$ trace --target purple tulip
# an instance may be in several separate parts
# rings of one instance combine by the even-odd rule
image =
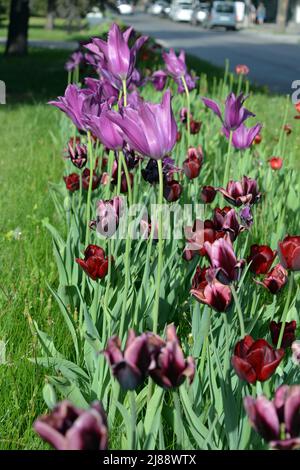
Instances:
[[[196,88],[197,81],[199,77],[193,76],[191,75],[187,72],[184,76],[188,90],[191,91]],[[177,92],[181,94],[185,92],[185,89],[181,78],[176,80],[175,80],[178,86],[177,91]]]
[[[90,77],[86,77],[84,81],[88,90],[93,94],[101,93],[101,101],[112,100],[113,96],[115,98],[114,102],[117,102],[119,94],[117,89],[111,85],[111,84],[108,80],[103,77],[99,79],[95,79]]]
[[[116,80],[130,80],[135,67],[136,57],[138,51],[147,40],[148,38],[144,36],[138,38],[132,48],[129,48],[128,43],[130,37],[133,31],[132,27],[128,28],[124,33],[121,32],[119,26],[114,23],[110,28],[107,43],[101,39],[97,38],[92,39],[92,42],[84,46],[96,56],[102,66],[101,72],[105,75],[106,69]]]
[[[227,285],[240,279],[241,273],[245,265],[245,259],[237,260],[236,256],[233,250],[232,244],[229,236],[227,234],[226,236],[215,241],[213,243],[207,242],[204,243],[204,247],[211,264],[211,265],[215,270],[215,276],[222,284]]]
[[[250,229],[253,224],[253,218],[250,205],[246,205],[245,207],[241,209],[240,213],[239,213],[242,224],[244,225],[246,229]]]
[[[160,70],[156,71],[152,74],[151,81],[153,84],[153,85],[157,91],[161,91],[165,88],[167,80],[167,75],[163,70]]]
[[[260,134],[262,128],[262,124],[257,124],[253,127],[248,128],[242,123],[232,134],[232,144],[236,149],[240,150],[244,150],[250,147],[253,143],[256,137],[256,136]],[[224,126],[223,132],[228,140],[230,135],[229,131]]]
[[[40,437],[51,445],[57,450],[106,450],[108,442],[108,434],[106,417],[100,402],[94,402],[89,409],[85,410],[73,406],[69,401],[65,400],[58,404],[49,415],[41,416],[36,420],[33,426],[35,431]]]
[[[120,114],[114,111],[107,112],[107,115],[111,121],[121,128],[123,132],[124,140],[129,144],[130,148],[138,152],[143,155],[157,160],[161,159],[172,150],[176,142],[177,132],[177,127],[171,105],[171,94],[168,89],[163,96],[161,104],[155,104],[147,102],[142,102],[135,108],[128,106],[122,109]]]
[[[190,384],[193,380],[195,372],[195,363],[192,357],[185,358],[177,338],[175,326],[172,324],[167,326],[166,331],[166,342],[158,348],[152,353],[152,360],[149,369],[149,373],[153,380],[160,386],[168,389],[178,387],[183,383],[186,378],[188,378]]]
[[[83,53],[79,51],[74,51],[76,52],[72,53],[68,60],[65,64],[65,70],[67,70],[69,72],[73,70],[78,66],[80,65],[84,58],[84,57]]]
[[[66,88],[65,95],[58,97],[58,101],[50,101],[48,104],[55,106],[64,112],[72,121],[77,128],[78,129],[83,131],[85,130],[84,117],[84,112],[87,107],[87,101],[90,95],[86,93],[86,91],[81,89],[76,85],[71,84]]]
[[[116,377],[122,387],[126,390],[133,390],[144,381],[148,373],[148,369],[151,361],[151,356],[148,342],[149,336],[146,332],[137,337],[132,329],[128,333],[127,341],[124,352],[121,351],[121,342],[118,337],[114,336],[109,340],[104,353],[111,367],[113,375]]]
[[[261,194],[258,189],[258,185],[256,180],[244,176],[241,182],[237,181],[230,181],[227,185],[226,189],[222,188],[218,188],[218,190],[224,197],[229,203],[237,207],[244,205],[254,204],[260,200]]]
[[[227,98],[225,104],[224,119],[222,116],[221,110],[217,102],[213,100],[206,98],[202,98],[203,103],[217,115],[221,121],[225,130],[229,132],[235,130],[240,127],[243,122],[250,117],[256,116],[244,107],[243,105],[246,99],[242,93],[237,97],[236,97],[234,93],[230,93]]]
[[[113,150],[119,150],[123,148],[124,142],[121,130],[118,126],[109,119],[108,115],[110,107],[107,101],[101,105],[99,110],[90,109],[91,111],[95,111],[95,113],[87,113],[84,120],[86,128],[92,132],[102,143],[106,148]]]
[[[101,200],[97,202],[97,212],[96,210],[97,218],[97,232],[106,237],[110,237],[114,234],[118,227],[119,220],[122,215],[124,204],[123,198],[117,196],[110,200]]]
[[[276,390],[274,398],[272,402],[262,395],[255,399],[249,396],[245,397],[244,404],[246,412],[253,427],[269,444],[272,448],[284,450],[290,450],[300,447],[300,385],[291,386],[283,385]]]
[[[169,75],[175,80],[180,78],[185,75],[187,71],[187,67],[185,61],[185,54],[184,50],[181,50],[179,55],[177,58],[175,51],[171,48],[169,52],[170,53],[164,52],[163,52],[162,56],[165,63],[166,69]]]

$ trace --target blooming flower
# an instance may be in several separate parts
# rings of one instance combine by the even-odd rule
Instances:
[[[145,102],[140,104],[134,109],[129,106],[122,109],[120,114],[114,111],[107,112],[109,119],[120,127],[123,132],[124,138],[132,149],[147,157],[159,160],[161,159],[172,150],[176,142],[177,127],[171,105],[171,94],[168,89],[163,96],[161,104],[156,104]]]
[[[165,88],[167,80],[167,74],[162,70],[157,70],[152,74],[151,81],[157,91],[161,91]]]
[[[282,168],[283,163],[283,159],[279,157],[273,157],[268,160],[270,167],[274,170],[278,170]]]
[[[250,70],[248,66],[244,64],[238,64],[237,66],[236,64],[235,70],[238,75],[248,75]]]
[[[89,189],[90,177],[90,169],[86,168],[85,169],[82,174],[82,183],[83,189],[87,190]],[[99,186],[101,178],[97,175],[95,171],[93,171],[92,182],[92,190],[96,189]]]
[[[213,202],[217,193],[216,189],[212,186],[204,186],[200,194],[200,198],[205,204]]]
[[[256,137],[260,132],[263,126],[259,123],[254,126],[249,128],[242,124],[235,130],[233,131],[232,136],[232,144],[236,149],[240,150],[244,150],[250,147],[253,143]],[[224,127],[223,132],[226,138],[229,139],[230,135],[229,131]]]
[[[182,192],[182,187],[180,183],[176,180],[172,180],[170,181],[165,181],[164,183],[163,194],[165,199],[169,202],[174,202],[178,200],[179,199]]]
[[[87,146],[85,145],[81,145],[80,143],[76,143],[75,147],[72,142],[68,142],[68,156],[72,163],[76,168],[81,169],[86,165],[87,161]]]
[[[271,271],[266,274],[262,281],[254,281],[258,284],[262,285],[269,290],[272,294],[276,294],[286,285],[288,278],[288,273],[284,267],[280,264],[277,264]]]
[[[97,202],[97,212],[96,210],[97,218],[97,232],[106,237],[110,237],[114,234],[118,227],[119,219],[122,214],[124,202],[122,197],[117,196],[110,200],[101,200]]]
[[[143,382],[147,375],[151,360],[151,352],[149,342],[149,334],[145,333],[139,336],[136,336],[133,330],[129,330],[126,345],[124,351],[121,351],[121,342],[118,337],[114,336],[109,340],[105,350],[103,351],[105,356],[108,361],[114,376],[119,382],[122,388],[126,390],[134,390],[137,386]],[[162,344],[162,340],[158,340],[158,345]]]
[[[99,402],[95,402],[86,410],[75,407],[69,401],[65,400],[57,404],[50,414],[38,417],[33,426],[36,433],[44,440],[58,450],[106,450],[108,443],[107,419],[101,404]]]
[[[210,261],[211,265],[215,270],[216,277],[221,283],[226,285],[239,280],[241,275],[241,273],[245,264],[245,260],[237,260],[236,256],[233,250],[232,244],[229,236],[214,241],[213,243],[207,242],[204,243],[204,247],[207,255]]]
[[[274,399],[271,401],[262,395],[255,399],[249,396],[245,397],[244,404],[246,412],[253,427],[269,444],[272,448],[284,450],[294,449],[300,447],[300,422],[299,418],[300,410],[300,385],[291,386],[283,385],[276,390]]]
[[[285,323],[284,331],[281,346],[285,349],[291,346],[293,342],[294,342],[296,338],[295,334],[296,326],[297,326],[296,321],[293,320],[293,321]],[[282,322],[279,322],[271,321],[269,326],[273,345],[276,346],[278,342],[279,337],[282,324]]]
[[[254,204],[260,200],[261,196],[258,189],[257,181],[248,177],[244,176],[241,182],[234,181],[230,181],[227,185],[226,189],[222,188],[218,188],[218,190],[230,204],[239,207],[246,204]]]
[[[68,60],[65,64],[65,70],[69,71],[68,72],[73,70],[81,64],[84,59],[84,56],[82,52],[80,51],[76,51],[72,53]]]
[[[192,283],[192,288],[190,292],[199,302],[210,306],[218,312],[225,312],[231,304],[232,296],[230,287],[224,285],[215,279],[210,279],[209,268],[202,269],[198,266],[195,273]]]
[[[124,33],[121,32],[117,24],[113,23],[110,28],[107,41],[97,38],[92,39],[92,42],[85,45],[87,49],[98,57],[102,66],[101,70],[104,76],[107,70],[109,79],[109,73],[116,79],[121,81],[125,80],[129,80],[132,76],[135,67],[136,57],[138,51],[148,38],[144,36],[138,38],[131,49],[129,48],[128,43],[130,37],[133,31],[132,27],[128,28]]]
[[[79,189],[80,185],[80,177],[77,173],[73,173],[69,175],[64,177],[63,178],[65,182],[67,190],[68,190],[71,192],[73,192]]]
[[[245,205],[240,211],[240,213],[239,213],[242,224],[244,225],[246,229],[248,229],[252,226],[253,222],[253,218],[250,205]]]
[[[89,97],[84,90],[80,89],[77,85],[69,84],[65,91],[65,95],[58,97],[58,101],[50,101],[48,104],[55,106],[64,112],[72,121],[78,130],[85,131],[84,116],[84,111],[87,106],[87,101]]]
[[[289,270],[296,271],[300,271],[300,236],[291,236],[287,235],[283,241],[278,243],[278,252],[281,263],[283,267]]]
[[[115,150],[120,150],[124,145],[124,141],[121,130],[119,127],[110,120],[107,114],[110,109],[110,105],[106,102],[97,107],[97,114],[93,113],[86,113],[84,120],[86,128],[91,131],[93,135],[97,137],[102,144],[108,149]]]
[[[219,118],[223,124],[224,132],[227,131],[229,136],[229,131],[234,131],[240,127],[247,118],[255,116],[255,115],[244,107],[243,105],[247,97],[245,97],[242,93],[236,97],[234,93],[230,93],[227,98],[225,104],[224,119],[222,116],[221,110],[217,102],[207,98],[202,98],[204,105],[213,111]]]
[[[277,367],[283,358],[284,354],[284,350],[283,348],[276,350],[266,341],[263,339],[255,340],[250,336],[248,335],[236,344],[233,355],[231,360],[233,368],[234,368],[238,376],[249,383],[254,384],[258,381],[262,382],[268,380],[275,371]]]
[[[217,208],[214,209],[213,223],[216,230],[228,233],[232,242],[234,241],[241,232],[245,230],[244,226],[240,225],[235,209],[231,209],[230,207],[224,207],[223,209]]]
[[[105,257],[105,253],[103,249],[96,245],[88,245],[84,252],[84,259],[76,258],[76,261],[90,278],[94,280],[101,279],[105,277],[108,271],[108,258]]]
[[[183,383],[186,378],[188,379],[190,384],[193,380],[195,372],[195,363],[193,358],[189,357],[185,359],[176,334],[175,326],[172,324],[167,326],[166,331],[166,342],[161,347],[154,350],[152,354],[152,360],[149,369],[149,373],[154,382],[160,386],[168,389],[178,387]]]
[[[188,150],[188,154],[187,158],[183,163],[183,170],[188,179],[193,179],[199,176],[203,161],[203,151],[201,146],[199,146],[198,149],[194,148],[189,148]]]
[[[269,270],[277,254],[276,250],[273,251],[269,246],[265,245],[259,245],[255,244],[250,247],[250,254],[247,259],[247,262],[250,263],[250,270],[257,275],[262,274],[266,274]]]
[[[225,236],[225,232],[217,231],[215,228],[214,223],[210,220],[205,220],[204,222],[200,220],[196,220],[193,225],[193,227],[185,227],[185,235],[187,242],[186,246],[184,250],[183,256],[186,261],[190,261],[195,255],[206,256],[205,242],[209,242],[212,243],[216,240],[220,238]]]
[[[169,52],[163,52],[162,56],[165,63],[166,69],[168,73],[172,78],[176,79],[180,78],[185,75],[187,71],[187,67],[185,61],[185,54],[184,50],[181,50],[179,55],[177,58],[175,51],[171,48]]]

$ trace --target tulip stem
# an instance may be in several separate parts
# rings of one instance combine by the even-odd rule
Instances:
[[[240,325],[241,337],[242,338],[246,337],[245,336],[245,330],[243,316],[240,303],[238,297],[237,292],[233,284],[231,285],[231,289],[235,304],[238,315]]]
[[[127,105],[127,93],[126,80],[122,80],[123,94],[124,107],[128,106]]]
[[[162,160],[158,160],[159,184],[159,191],[158,204],[159,208],[158,223],[158,262],[157,267],[156,288],[154,304],[153,315],[153,332],[157,333],[158,326],[159,306],[160,291],[161,279],[162,268],[163,256],[163,239],[162,226],[163,222],[162,217],[163,193],[163,173]]]
[[[278,340],[277,344],[277,348],[278,350],[281,346],[284,333],[285,325],[287,320],[287,316],[290,309],[290,304],[293,286],[294,276],[293,272],[291,272],[289,280],[289,286],[288,293],[282,318],[282,323]]]
[[[230,158],[232,142],[233,133],[234,132],[230,131],[228,143],[228,149],[226,159],[226,163],[224,175],[223,184],[223,188],[226,188],[227,183],[228,184],[230,176]]]
[[[130,450],[136,450],[136,425],[137,415],[136,400],[135,393],[132,389],[132,391],[129,391],[130,399],[131,419],[131,433]]]
[[[122,161],[121,163],[120,153],[118,153],[118,161],[117,159],[118,164],[117,181],[117,196],[119,196],[121,192],[121,185],[122,167]]]
[[[185,90],[187,105],[187,133],[188,149],[190,146],[190,95],[186,81],[184,76],[182,76],[181,78]]]
[[[128,197],[129,205],[132,205],[133,200],[132,199],[132,193],[131,182],[129,173],[125,158],[122,152],[119,155],[119,159],[124,171],[127,184]]]
[[[184,428],[182,420],[182,416],[180,402],[179,396],[177,390],[173,390],[173,397],[175,409],[175,427],[174,425],[176,435],[177,437],[177,443],[182,449],[183,445],[183,438]]]

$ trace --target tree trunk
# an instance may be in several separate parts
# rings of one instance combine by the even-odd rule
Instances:
[[[28,42],[28,38],[29,10],[29,0],[11,0],[10,15],[10,20],[5,55],[23,55],[27,54]]]
[[[53,30],[54,28],[54,24],[56,9],[56,0],[48,0],[47,7],[47,13],[46,20],[45,29],[49,30]]]
[[[277,26],[280,31],[285,31],[285,30],[287,23],[287,19],[289,3],[289,0],[278,0],[278,5],[277,16],[276,23],[277,21]]]

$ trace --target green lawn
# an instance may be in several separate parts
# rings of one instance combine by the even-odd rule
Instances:
[[[45,104],[48,99],[63,93],[66,81],[66,74],[62,67],[69,53],[64,51],[33,49],[27,58],[0,59],[1,79],[7,83],[8,105],[0,107],[1,118],[0,137],[0,214],[0,339],[6,343],[6,363],[0,366],[0,449],[31,449],[44,448],[41,442],[31,430],[34,418],[46,409],[41,392],[44,381],[44,371],[31,364],[27,358],[35,356],[38,347],[30,327],[33,320],[38,322],[41,329],[55,335],[58,345],[63,345],[64,335],[58,310],[48,291],[47,282],[56,283],[57,273],[52,254],[51,240],[47,232],[42,226],[42,219],[46,217],[57,226],[60,222],[56,217],[48,190],[48,181],[60,181],[63,166],[61,156],[64,143],[60,133],[60,113]],[[252,96],[250,109],[255,108],[259,120],[263,121],[267,130],[263,132],[264,140],[257,152],[259,157],[261,147],[271,157],[282,122],[285,98],[258,94]],[[293,124],[293,132],[287,139],[287,152],[300,145],[300,121],[293,121],[293,110],[290,105],[288,120]],[[192,62],[198,74],[206,72],[211,90],[214,75],[220,76],[224,72],[195,58]],[[64,32],[56,30],[57,39],[63,39]],[[274,109],[278,111],[278,116],[274,116]],[[31,38],[35,29],[31,28]]]

